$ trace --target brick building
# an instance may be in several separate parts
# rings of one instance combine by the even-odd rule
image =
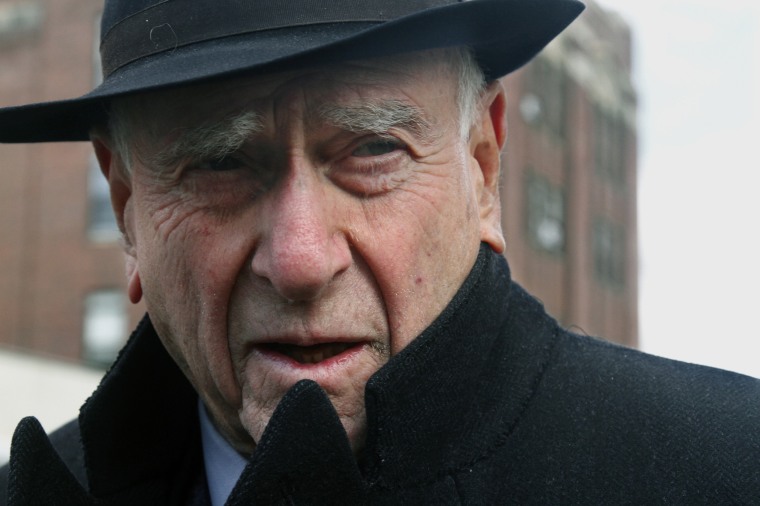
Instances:
[[[0,145],[0,264],[5,266],[0,277],[0,343],[6,348],[26,350],[76,361],[103,362],[110,356],[116,342],[121,341],[140,312],[138,308],[129,308],[124,293],[124,269],[121,248],[106,204],[107,192],[93,165],[90,147],[85,143],[52,143],[33,145]],[[83,94],[100,78],[94,51],[101,5],[91,0],[2,0],[0,4],[0,104],[5,105],[49,100]],[[93,337],[99,330],[101,338]]]
[[[515,278],[536,294],[563,323],[634,346],[637,342],[636,171],[635,96],[630,83],[630,36],[627,28],[617,19],[592,4],[577,23],[534,62],[505,80],[510,100],[510,137],[504,157],[503,214],[510,262]],[[124,294],[123,257],[108,205],[107,190],[94,165],[87,143],[0,146],[0,266],[0,349],[30,351],[76,362],[107,363],[142,313],[142,308],[130,306]],[[96,61],[96,45],[100,4],[91,0],[0,0],[0,106],[76,96],[87,92],[100,77]]]
[[[542,300],[550,312],[566,326],[634,347],[638,344],[637,179],[636,95],[631,83],[631,34],[624,22],[592,2],[586,2],[588,8],[569,29],[547,47],[535,61],[505,79],[508,92],[510,130],[506,149],[503,155],[502,212],[507,242],[507,252],[514,278]]]

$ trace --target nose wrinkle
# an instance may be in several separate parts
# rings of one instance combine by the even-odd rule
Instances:
[[[253,269],[255,274],[267,278],[278,293],[289,301],[299,301],[310,300],[318,296],[336,275],[348,267],[351,256],[345,237],[335,227],[333,215],[326,210],[324,194],[320,190],[314,174],[304,174],[288,179],[277,195],[264,238],[253,258]]]

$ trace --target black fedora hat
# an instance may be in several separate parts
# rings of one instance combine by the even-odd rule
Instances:
[[[383,56],[410,51],[453,46],[469,46],[488,79],[503,76],[526,63],[571,22],[583,9],[583,4],[575,0],[106,0],[102,23],[101,49],[104,83],[80,98],[0,109],[0,142],[87,141],[89,129],[105,119],[108,100],[113,97],[253,72],[268,72],[313,65]]]

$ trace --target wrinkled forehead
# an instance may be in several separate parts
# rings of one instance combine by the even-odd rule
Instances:
[[[388,58],[352,62],[279,73],[242,77],[146,94],[129,98],[120,110],[128,112],[133,127],[150,127],[152,135],[191,125],[197,125],[249,111],[265,115],[280,107],[286,107],[298,100],[303,108],[301,113],[308,117],[317,117],[323,108],[330,105],[348,105],[386,100],[415,101],[414,91],[436,87],[454,103],[457,90],[456,72],[452,69],[446,52],[442,49],[398,55]]]

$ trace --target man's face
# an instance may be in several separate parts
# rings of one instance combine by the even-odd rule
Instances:
[[[478,126],[469,140],[460,136],[456,82],[447,66],[433,58],[410,58],[407,64],[359,63],[328,69],[285,73],[187,89],[145,99],[141,114],[151,116],[151,126],[133,150],[132,175],[121,180],[110,170],[108,149],[96,142],[130,246],[132,283],[140,283],[150,316],[164,344],[197,389],[219,429],[239,451],[251,451],[284,393],[300,379],[312,379],[321,385],[333,403],[355,449],[362,445],[365,427],[364,390],[367,379],[427,327],[452,298],[473,265],[481,239],[499,250],[503,246],[498,228],[498,205],[493,174],[484,174],[483,143],[500,144],[501,136]],[[480,126],[492,124],[487,105]]]

